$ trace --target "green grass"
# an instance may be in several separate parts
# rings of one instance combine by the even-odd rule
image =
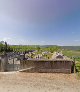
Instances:
[[[69,57],[75,56],[76,57],[80,56],[80,51],[75,51],[69,50],[65,50],[64,49],[63,54]]]
[[[75,57],[76,57],[75,60],[80,62],[80,58],[76,58],[79,57],[80,57],[80,51],[76,51],[68,50],[64,50],[63,53],[64,55],[70,57],[70,58]]]
[[[75,51],[69,50],[65,50],[64,49],[63,54],[71,58],[72,57],[76,57],[75,60],[76,62],[76,67],[78,74],[79,78],[80,76],[80,58],[77,58],[78,57],[80,57],[80,51]]]
[[[77,73],[77,77],[80,81],[80,72]]]
[[[80,62],[77,62],[76,64],[76,68],[79,73],[80,71]]]

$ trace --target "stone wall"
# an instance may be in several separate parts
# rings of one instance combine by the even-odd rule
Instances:
[[[3,55],[1,56],[0,65],[0,71],[3,72],[7,71],[8,58],[7,55]]]
[[[0,70],[1,72],[12,71],[16,71],[24,69],[26,69],[26,72],[40,72],[47,73],[45,72],[50,73],[71,73],[74,67],[73,66],[73,61],[62,61],[64,60],[61,61],[57,60],[59,61],[49,60],[38,60],[40,61],[36,60],[22,60],[18,62],[19,61],[14,61],[13,63],[13,60],[11,64],[11,60],[9,65],[8,57],[5,55],[3,56],[1,56],[0,65]]]
[[[55,73],[53,72],[58,73],[71,73],[72,69],[71,71],[73,64],[73,62],[71,61],[34,61],[30,60],[32,61],[28,60],[29,61],[21,61],[21,65],[20,63],[21,69],[27,69],[26,72],[28,71],[31,72],[31,71],[38,72],[43,72],[43,73],[47,72],[50,73],[48,72],[52,73],[50,72]],[[31,68],[31,69],[30,70],[30,68]]]

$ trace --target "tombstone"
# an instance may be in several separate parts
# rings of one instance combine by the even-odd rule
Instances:
[[[57,57],[56,55],[56,59],[63,59],[63,56],[62,55],[58,55]]]
[[[21,61],[25,59],[25,55],[24,54],[20,54],[20,59]]]

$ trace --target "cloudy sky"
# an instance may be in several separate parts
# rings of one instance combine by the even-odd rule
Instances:
[[[0,0],[0,40],[2,40],[6,41],[10,44],[38,44],[42,45],[46,44],[61,45],[80,45],[80,0]]]

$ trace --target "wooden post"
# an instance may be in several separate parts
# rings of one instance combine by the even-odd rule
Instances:
[[[13,59],[13,72],[14,70],[14,57]]]
[[[20,69],[22,69],[22,63],[20,59]]]
[[[76,69],[75,64],[75,57],[74,59],[74,63],[73,61],[74,65],[73,63],[74,67],[74,74],[76,71],[75,67]]]

